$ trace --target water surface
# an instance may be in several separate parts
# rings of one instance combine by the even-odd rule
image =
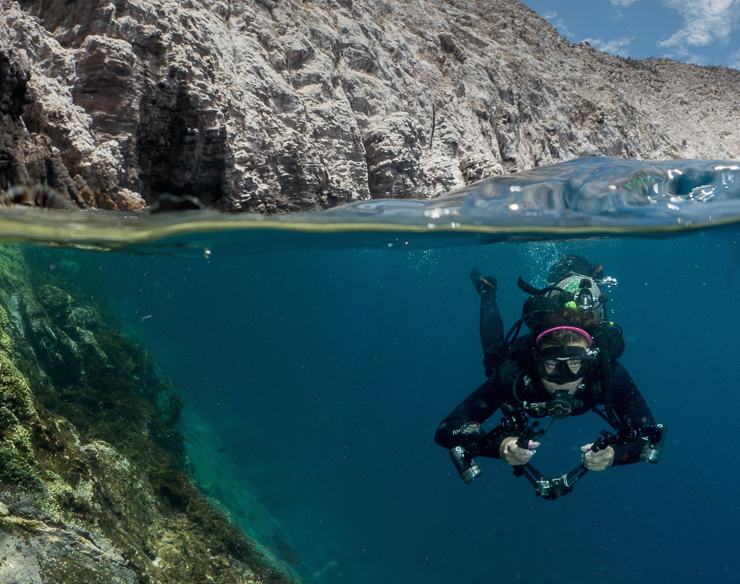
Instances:
[[[68,274],[86,294],[107,300],[126,333],[144,344],[187,402],[181,431],[188,437],[194,480],[206,494],[226,503],[241,526],[280,555],[271,536],[277,532],[301,561],[296,570],[306,583],[443,584],[468,581],[573,583],[732,582],[740,577],[735,544],[740,537],[735,486],[739,478],[734,455],[738,312],[737,167],[731,162],[632,163],[593,158],[475,186],[443,200],[368,202],[321,214],[275,218],[217,216],[212,213],[141,217],[92,213],[63,219],[14,210],[4,216],[6,240],[26,240],[26,254],[35,269]],[[670,429],[660,465],[637,464],[588,474],[567,497],[551,502],[536,498],[530,485],[500,461],[482,459],[483,477],[467,486],[459,479],[446,451],[432,443],[440,419],[484,380],[478,332],[478,298],[467,276],[473,266],[499,279],[499,305],[508,326],[518,318],[525,296],[516,286],[517,276],[541,286],[551,263],[569,252],[599,263],[619,282],[609,290],[610,317],[626,330],[627,347],[622,359],[658,419]],[[538,453],[537,466],[545,473],[564,473],[580,463],[578,446],[594,440],[604,425],[594,414],[556,422]],[[40,247],[53,241],[63,248]]]

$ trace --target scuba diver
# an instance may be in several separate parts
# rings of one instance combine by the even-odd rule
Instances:
[[[609,467],[644,461],[655,463],[659,460],[665,438],[665,427],[655,423],[652,413],[628,373],[616,360],[624,350],[621,329],[606,319],[604,285],[609,281],[602,277],[602,267],[577,256],[564,256],[550,271],[547,288],[539,290],[519,279],[519,287],[531,295],[524,304],[523,316],[505,336],[496,301],[497,282],[474,269],[470,276],[481,298],[481,336],[487,380],[444,419],[435,433],[435,442],[450,450],[450,456],[466,484],[482,473],[474,459],[478,456],[497,458],[514,467],[515,476],[525,476],[543,498],[552,500],[572,491],[574,484],[589,471],[602,471]],[[598,413],[615,432],[602,431],[601,438],[581,447],[582,463],[567,474],[545,477],[530,462],[540,444],[537,440],[547,431],[539,427],[539,419],[550,417],[552,421],[590,412]],[[503,415],[500,425],[486,433],[480,425],[500,409]],[[517,338],[524,323],[532,334]]]

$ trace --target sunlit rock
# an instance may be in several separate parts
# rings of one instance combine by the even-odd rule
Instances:
[[[645,159],[737,159],[740,155],[740,133],[734,120],[740,100],[740,72],[719,67],[702,67],[663,60],[636,61],[609,56],[584,43],[575,46],[558,35],[554,27],[516,0],[448,5],[429,2],[300,2],[293,0],[254,2],[177,2],[126,0],[117,3],[75,2],[73,10],[65,0],[4,2],[0,22],[0,189],[19,183],[42,182],[55,188],[76,205],[141,212],[163,193],[194,196],[206,205],[225,210],[273,213],[312,210],[380,197],[431,198],[483,178],[592,155]]]

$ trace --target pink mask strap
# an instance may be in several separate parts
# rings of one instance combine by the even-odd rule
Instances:
[[[593,341],[591,336],[585,331],[579,328],[568,326],[559,326],[545,331],[538,336],[536,340],[536,345],[547,335],[555,331],[562,330],[566,330],[574,332],[580,334],[586,338],[588,343],[589,348],[591,346]]]

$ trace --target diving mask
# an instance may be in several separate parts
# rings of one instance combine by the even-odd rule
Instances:
[[[537,358],[537,367],[540,378],[555,384],[560,385],[572,382],[584,377],[595,360],[598,351],[591,351],[579,346],[556,346],[545,348],[539,351]]]

